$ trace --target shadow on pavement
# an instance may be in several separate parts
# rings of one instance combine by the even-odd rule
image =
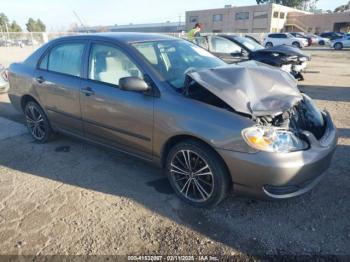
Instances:
[[[347,243],[335,241],[328,243],[327,237],[330,233],[339,235],[342,239],[343,235],[349,234],[343,230],[347,223],[337,221],[347,219],[345,215],[340,213],[338,207],[334,203],[335,199],[348,199],[348,190],[339,190],[339,184],[343,184],[344,175],[350,173],[349,167],[343,159],[349,157],[349,146],[339,146],[332,166],[327,175],[313,191],[299,198],[275,202],[260,201],[235,197],[233,193],[221,204],[217,207],[212,209],[199,209],[191,207],[178,200],[161,170],[135,158],[126,155],[87,144],[79,140],[62,137],[48,144],[36,144],[28,134],[1,142],[0,151],[0,165],[29,174],[95,191],[113,195],[126,197],[139,203],[147,208],[180,224],[187,226],[212,239],[247,254],[254,255],[262,255],[271,253],[286,254],[298,253],[305,254],[305,247],[310,252],[314,252],[320,248],[326,253],[331,253],[335,245],[342,247]],[[349,130],[343,130],[342,134],[349,135]],[[325,213],[328,220],[322,219]],[[321,243],[327,241],[328,247]],[[313,231],[317,227],[317,232]]]

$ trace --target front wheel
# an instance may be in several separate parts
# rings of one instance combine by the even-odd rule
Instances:
[[[53,134],[49,121],[46,115],[42,109],[37,103],[33,101],[30,101],[25,105],[24,112],[27,128],[31,135],[37,142],[42,143],[49,141]]]
[[[335,49],[337,50],[341,50],[343,47],[344,46],[340,43],[336,43],[334,46]]]
[[[221,202],[225,197],[231,184],[229,175],[223,162],[215,152],[208,146],[199,142],[191,140],[188,140],[175,145],[168,154],[166,168],[167,175],[173,189],[180,198],[191,205],[199,207],[207,207],[214,206]]]

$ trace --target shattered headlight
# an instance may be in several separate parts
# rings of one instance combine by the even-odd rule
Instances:
[[[284,130],[278,129],[274,127],[254,126],[243,130],[242,133],[244,139],[248,145],[255,149],[270,152],[291,152],[296,151],[303,150],[308,148],[308,144],[303,140],[299,138],[291,132]]]

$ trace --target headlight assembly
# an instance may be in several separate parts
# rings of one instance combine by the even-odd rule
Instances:
[[[299,138],[291,132],[284,130],[278,129],[274,127],[252,126],[254,127],[247,128],[242,131],[243,138],[249,146],[258,150],[269,152],[290,152],[303,150],[308,148],[308,144],[303,140]]]

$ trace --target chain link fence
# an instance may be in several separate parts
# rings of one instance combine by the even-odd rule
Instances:
[[[82,33],[70,32],[56,32],[52,33],[42,32],[30,32],[12,33],[0,32],[0,47],[8,47],[17,46],[21,47],[28,46],[38,47],[47,42],[58,37],[73,35],[81,34]],[[266,33],[219,33],[222,34],[233,34],[243,36],[248,35],[253,37],[260,41],[262,41]],[[177,33],[159,33],[179,38],[187,39],[187,33],[183,32]],[[217,33],[204,33],[201,35],[217,35]]]

